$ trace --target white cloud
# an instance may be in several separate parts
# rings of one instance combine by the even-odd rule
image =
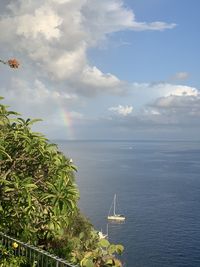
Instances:
[[[16,111],[20,112],[24,116],[31,116],[38,117],[44,119],[48,119],[52,117],[59,109],[65,109],[65,105],[68,108],[72,108],[72,106],[76,106],[79,100],[76,94],[71,94],[58,89],[47,88],[43,82],[37,79],[33,82],[28,82],[18,78],[12,78],[4,89],[2,86],[0,89],[0,95],[5,96],[6,103],[10,105],[13,108],[14,107]]]
[[[188,79],[189,75],[189,73],[187,72],[179,72],[175,74],[172,78],[174,80],[184,80]]]
[[[198,94],[198,90],[196,88],[188,86],[183,85],[179,85],[167,83],[157,83],[153,84],[146,84],[145,86],[147,90],[149,88],[152,92],[156,93],[157,96],[162,96],[179,95],[196,95]],[[140,86],[142,86],[141,84]]]
[[[189,86],[181,85],[166,83],[133,83],[129,88],[132,93],[134,99],[138,99],[137,100],[134,104],[135,108],[140,108],[140,107],[155,101],[155,99],[159,98],[160,97],[165,97],[173,95],[174,96],[179,96],[183,95],[190,96],[197,96],[199,93],[198,89],[194,87]]]
[[[60,56],[56,55],[54,58],[54,56],[45,58],[44,61],[49,73],[51,73],[54,78],[54,79],[63,80],[69,79],[74,80],[78,79],[86,62],[86,58],[85,51],[84,47],[79,47],[75,50],[70,51],[66,52],[63,52]]]
[[[136,21],[133,11],[125,6],[122,0],[80,0],[37,0],[33,1],[19,0],[8,3],[8,8],[6,13],[1,14],[0,21],[0,30],[1,34],[0,39],[2,46],[13,49],[23,57],[21,61],[25,60],[36,65],[40,75],[58,82],[65,81],[70,84],[77,93],[91,95],[91,87],[95,87],[94,93],[107,92],[117,94],[126,90],[123,83],[115,75],[103,72],[95,66],[90,64],[87,55],[88,49],[92,46],[96,46],[111,33],[123,30],[163,30],[168,28],[172,28],[176,25],[162,22],[142,23]]]
[[[172,110],[172,108],[174,113],[175,109],[180,111],[182,109],[183,114],[184,114],[183,110],[192,110],[197,109],[199,114],[200,108],[200,107],[198,107],[200,103],[200,94],[196,95],[198,96],[182,95],[173,95],[156,99],[150,106],[157,107],[157,108],[167,110],[165,109]],[[187,111],[186,113],[188,113]]]
[[[151,101],[157,97],[166,96],[172,94],[179,94],[194,95],[197,89],[185,88],[181,89],[174,85],[168,84],[133,84],[132,86],[115,75],[105,71],[91,63],[88,57],[88,51],[90,48],[97,47],[113,33],[126,30],[135,31],[153,30],[158,31],[175,28],[175,24],[162,22],[138,22],[132,9],[125,7],[123,0],[36,0],[32,1],[22,0],[16,0],[14,1],[7,1],[7,5],[0,3],[0,45],[3,56],[10,55],[18,58],[22,64],[20,70],[14,73],[9,72],[9,79],[1,78],[5,81],[1,83],[0,94],[6,97],[6,101],[15,109],[27,116],[41,117],[48,120],[50,125],[55,122],[59,116],[61,107],[68,112],[74,120],[85,119],[79,108],[85,100],[84,96],[93,96],[99,94],[108,94],[118,96],[124,95],[132,88],[133,100],[135,95],[147,102]],[[129,118],[135,108],[135,102],[133,106],[121,105],[112,108],[109,110],[121,115],[124,120]]]
[[[120,106],[108,108],[115,113],[120,114],[125,116],[119,116],[111,115],[107,118],[107,122],[112,124],[113,129],[118,129],[131,133],[132,129],[137,131],[139,130],[145,132],[146,130],[155,129],[159,132],[162,132],[165,128],[166,132],[173,128],[175,132],[178,129],[186,129],[188,126],[188,133],[194,129],[200,131],[199,123],[200,117],[200,92],[195,88],[187,86],[165,84],[134,84],[136,91],[142,91],[141,97],[146,97],[145,92],[148,92],[150,95],[148,99],[152,101],[147,101],[148,97],[140,108],[135,109],[133,114],[129,107],[125,108],[126,106],[118,105]],[[133,106],[138,100],[138,95],[135,96],[137,97],[133,97]],[[153,92],[153,101],[150,97]],[[132,115],[130,116],[126,116],[127,113]]]
[[[46,6],[42,6],[42,7],[35,10],[34,14],[25,14],[21,16],[18,19],[16,16],[15,20],[18,25],[16,34],[20,36],[24,36],[26,38],[34,39],[38,37],[38,35],[43,35],[47,40],[51,40],[53,38],[59,39],[61,34],[61,33],[58,27],[62,24],[62,20],[50,7]]]
[[[110,73],[103,73],[101,70],[94,66],[95,67],[86,66],[83,70],[81,74],[80,73],[79,81],[76,81],[76,83],[72,83],[75,91],[78,90],[75,88],[79,88],[77,93],[89,96],[93,96],[97,94],[98,93],[104,93],[116,95],[120,95],[125,93],[125,91],[128,91],[127,84],[126,82],[122,81],[114,75]]]
[[[138,31],[149,30],[160,30],[171,29],[177,26],[173,23],[168,24],[163,22],[155,22],[149,23],[136,21],[135,15],[132,10],[125,7],[122,0],[102,0],[100,1],[88,0],[86,5],[83,6],[84,22],[90,32],[97,33],[96,40],[103,37],[106,34],[119,31],[120,30],[128,30],[126,29]]]
[[[137,138],[152,138],[153,136],[166,139],[173,138],[191,138],[192,135],[196,138],[199,138],[200,128],[199,122],[200,118],[200,95],[194,96],[180,95],[182,96],[169,96],[156,99],[152,105],[147,105],[142,109],[131,114],[131,116],[118,116],[112,115],[99,122],[106,130],[111,132],[113,138],[122,138],[122,136],[126,138],[133,138],[134,135]],[[118,112],[118,108],[114,107],[113,111]]]
[[[102,87],[115,87],[119,85],[120,84],[120,80],[115,76],[109,73],[105,74],[101,72],[98,68],[94,67],[90,67],[88,66],[83,70],[82,77],[82,83],[83,81],[85,85],[86,84],[97,87],[100,85]]]
[[[112,111],[113,111],[118,114],[124,116],[126,116],[132,113],[133,111],[133,107],[131,106],[126,105],[126,106],[119,105],[116,107],[110,107],[109,110]]]
[[[145,120],[150,125],[168,125],[169,127],[173,126],[182,127],[190,127],[191,129],[199,127],[200,111],[200,94],[196,90],[194,94],[194,92],[189,90],[187,93],[178,92],[177,94],[172,94],[167,96],[163,96],[156,99],[150,104],[146,106],[142,114],[140,114]]]
[[[62,18],[55,12],[51,6],[47,4],[37,8],[33,4],[33,9],[28,12],[26,8],[21,3],[20,7],[13,5],[11,9],[13,14],[4,16],[0,19],[0,27],[2,34],[1,39],[8,42],[14,39],[19,45],[24,39],[29,39],[29,41],[33,40],[37,38],[44,38],[44,40],[51,41],[53,38],[58,39],[61,37],[61,32],[58,27],[62,24]],[[16,50],[18,48],[14,46]],[[21,40],[18,39],[20,36]],[[18,2],[16,0],[16,5]],[[28,6],[31,8],[31,5]]]
[[[170,95],[179,96],[197,96],[198,94],[198,90],[196,88],[187,86],[179,85],[174,85],[176,86],[171,86],[171,88],[172,90],[169,89],[168,94],[167,92],[166,96]]]
[[[175,23],[168,24],[163,22],[157,21],[158,22],[149,23],[141,22],[143,23],[138,22],[134,22],[132,26],[132,29],[137,31],[152,30],[157,30],[162,31],[166,29],[172,29],[177,26],[176,25]]]

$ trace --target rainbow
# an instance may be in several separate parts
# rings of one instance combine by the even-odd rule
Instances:
[[[66,138],[66,139],[70,140],[74,140],[75,138],[75,137],[73,129],[73,125],[71,113],[67,111],[66,106],[63,102],[58,96],[57,98],[57,102],[59,118],[58,119],[62,121],[64,124],[67,132],[63,133]]]
[[[76,139],[75,138],[74,131],[73,132],[73,127],[72,118],[70,112],[68,112],[64,109],[62,107],[61,113],[60,111],[61,118],[64,123],[65,127],[66,125],[67,130],[66,135],[67,139],[72,140]]]

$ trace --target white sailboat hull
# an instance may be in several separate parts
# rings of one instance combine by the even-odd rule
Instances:
[[[109,220],[122,221],[126,220],[125,219],[125,217],[124,216],[116,215],[112,215],[107,217],[108,219]]]

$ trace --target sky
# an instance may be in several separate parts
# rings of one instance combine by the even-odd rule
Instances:
[[[132,139],[199,140],[200,132],[200,55],[199,51],[200,43],[199,32],[200,18],[199,14],[200,0],[50,0],[0,0],[0,59],[5,60],[16,57],[20,62],[20,68],[16,70],[0,64],[0,95],[4,97],[3,103],[9,105],[11,110],[18,111],[23,118],[41,118],[43,121],[34,126],[34,130],[43,132],[49,139],[73,140],[80,139]]]

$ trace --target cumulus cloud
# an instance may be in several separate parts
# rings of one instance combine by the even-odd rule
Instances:
[[[58,89],[47,87],[42,81],[37,79],[32,82],[25,81],[22,79],[16,78],[12,78],[9,82],[6,87],[0,87],[1,95],[5,96],[6,103],[12,107],[15,107],[16,111],[20,112],[24,116],[31,116],[38,117],[44,119],[48,119],[52,117],[55,113],[60,111],[60,109],[67,110],[67,108],[71,108],[79,104],[79,100],[76,94],[71,94]]]
[[[200,94],[199,94],[195,96],[182,95],[180,96],[176,95],[172,95],[167,97],[162,97],[155,100],[150,106],[158,110],[159,113],[161,113],[177,115],[179,114],[183,116],[192,115],[200,116]]]
[[[131,106],[126,105],[126,106],[119,105],[116,107],[110,107],[109,109],[110,111],[114,111],[116,113],[120,115],[126,116],[132,113],[133,109],[133,107]]]
[[[123,95],[130,91],[134,98],[135,95],[142,99],[145,93],[146,102],[152,101],[155,97],[160,97],[175,94],[179,94],[194,95],[197,89],[185,88],[181,89],[169,84],[160,84],[154,85],[148,84],[129,84],[110,72],[105,72],[90,62],[88,55],[89,48],[97,47],[113,33],[126,30],[133,31],[138,31],[151,30],[160,31],[174,28],[176,24],[154,21],[149,23],[137,21],[134,11],[124,5],[124,1],[120,0],[38,0],[31,1],[23,0],[16,0],[14,1],[1,1],[0,6],[0,45],[2,53],[6,57],[17,57],[21,62],[21,68],[16,74],[9,72],[9,78],[6,82],[6,76],[2,75],[2,81],[0,89],[0,94],[6,97],[6,101],[15,109],[27,116],[41,117],[48,120],[49,124],[56,123],[61,108],[69,113],[74,120],[85,119],[81,112],[77,108],[85,102],[86,97],[91,97],[101,94],[108,94],[116,97]],[[133,106],[120,105],[109,110],[119,114],[124,118],[133,117]]]
[[[188,90],[186,94],[184,91],[181,94],[178,90],[178,93],[167,95],[169,96],[163,96],[156,99],[151,103],[147,104],[144,109],[143,108],[139,117],[139,118],[146,122],[148,121],[148,125],[166,125],[170,127],[172,126],[183,127],[191,127],[190,129],[194,128],[199,127],[200,111],[200,94],[196,89],[194,92],[194,88],[190,88],[193,90]]]
[[[181,85],[177,85],[163,84],[163,90],[162,94],[157,94],[156,98],[145,105],[144,112],[142,115],[146,116],[151,121],[156,122],[160,124],[171,124],[169,123],[184,124],[191,123],[191,120],[196,121],[200,114],[200,94],[198,89],[193,87],[185,86]],[[162,90],[162,83],[154,86]]]
[[[45,39],[50,40],[54,39],[59,39],[61,34],[61,33],[58,27],[62,24],[62,20],[50,7],[46,6],[42,6],[42,7],[35,10],[34,14],[25,14],[19,17],[20,18],[15,18],[15,20],[18,25],[17,31],[16,34],[20,36],[24,36],[26,38],[36,39],[39,35],[43,35]]]
[[[133,112],[128,107],[126,108],[120,105],[117,107],[112,107],[108,110],[116,112],[115,113],[119,114],[124,111],[125,111],[124,115],[126,115],[126,111],[130,116],[116,116],[112,115],[107,118],[107,123],[112,125],[113,128],[118,129],[129,132],[129,135],[133,129],[137,131],[139,130],[144,132],[148,130],[149,131],[156,129],[158,133],[165,130],[174,129],[174,131],[178,129],[187,129],[187,132],[191,131],[191,129],[196,129],[196,131],[200,132],[199,122],[200,118],[200,92],[195,88],[187,86],[175,85],[171,85],[167,84],[168,91],[165,86],[163,86],[162,97],[157,94],[156,98],[154,94],[154,100],[146,103],[141,107]],[[162,89],[161,84],[153,85],[142,84],[138,88],[151,91],[151,88],[154,92]]]
[[[43,0],[28,1],[22,0],[18,0],[8,3],[6,12],[3,8],[0,20],[0,29],[1,33],[0,42],[23,56],[22,62],[26,58],[36,66],[39,71],[40,76],[48,78],[55,82],[66,81],[70,86],[66,87],[72,89],[81,94],[91,95],[91,87],[95,87],[93,94],[105,92],[116,94],[126,90],[121,81],[115,75],[108,73],[104,73],[95,66],[91,65],[87,57],[87,50],[93,46],[97,46],[99,42],[107,37],[109,33],[117,32],[123,30],[161,30],[174,28],[175,24],[169,24],[162,22],[155,22],[149,23],[137,21],[132,10],[124,6],[123,0],[84,0],[80,1],[76,0]]]
[[[172,90],[171,91],[169,90],[167,94],[166,95],[166,96],[170,95],[177,96],[197,96],[199,93],[197,89],[193,87],[180,85],[174,85],[176,86],[171,86]]]
[[[199,90],[197,88],[189,86],[162,82],[163,83],[132,83],[129,87],[130,90],[133,96],[137,100],[134,105],[136,107],[141,107],[139,106],[145,105],[152,102],[156,99],[160,97],[166,97],[171,95],[175,95],[179,96],[184,95],[190,96],[189,95],[193,96],[197,96],[199,94]]]
[[[73,81],[77,79],[85,66],[86,58],[84,46],[83,47],[79,47],[75,50],[64,52],[59,56],[57,55],[54,59],[54,57],[50,58],[48,57],[43,61],[45,62],[48,69],[49,73],[51,73],[54,78],[54,79],[63,80],[69,79]]]

